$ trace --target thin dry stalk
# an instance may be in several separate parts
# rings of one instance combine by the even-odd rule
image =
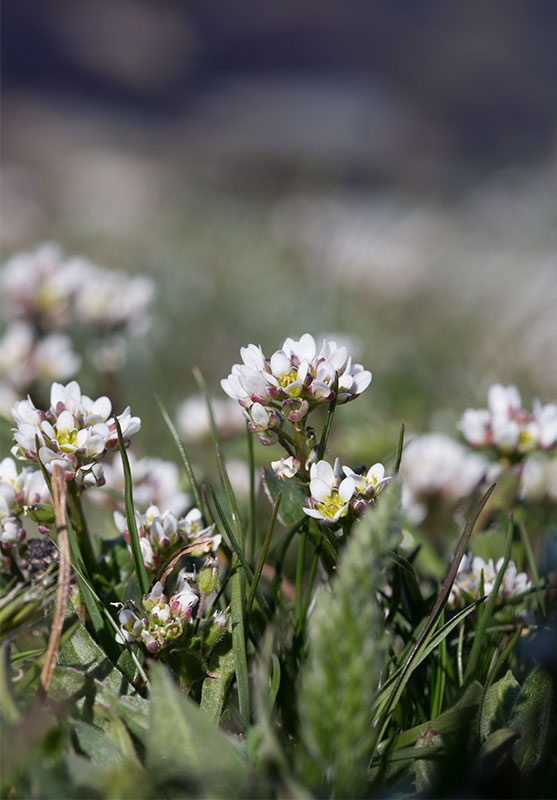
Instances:
[[[59,466],[55,465],[53,471],[52,488],[53,502],[58,539],[59,565],[56,602],[48,645],[40,677],[39,693],[42,698],[46,697],[58,657],[71,576],[71,567],[68,534],[66,520],[66,508],[67,486],[63,471]]]

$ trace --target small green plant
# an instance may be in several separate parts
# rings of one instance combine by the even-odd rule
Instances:
[[[41,409],[29,398],[14,405],[14,457],[1,462],[2,564],[0,691],[3,745],[2,793],[7,797],[335,797],[532,795],[531,786],[549,795],[555,773],[554,620],[551,563],[539,561],[555,523],[555,508],[529,494],[526,471],[529,456],[546,458],[557,442],[557,405],[537,405],[525,412],[515,387],[492,386],[487,410],[466,410],[460,426],[465,443],[435,434],[404,442],[404,425],[386,463],[346,464],[328,453],[336,415],[370,388],[371,373],[352,360],[346,347],[305,334],[298,340],[289,339],[269,358],[255,344],[241,350],[242,360],[221,384],[245,415],[249,469],[245,496],[236,488],[204,378],[194,372],[208,410],[219,481],[201,478],[161,400],[159,405],[183,466],[189,495],[173,487],[161,463],[152,458],[148,472],[127,451],[141,424],[128,409],[114,416],[110,399],[84,396],[78,383],[52,384],[49,408]],[[258,493],[253,437],[283,451],[260,470],[263,493]],[[101,537],[107,508],[115,514],[112,538]]]

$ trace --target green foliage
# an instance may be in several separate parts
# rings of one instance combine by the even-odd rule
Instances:
[[[302,485],[295,479],[291,479],[286,481],[278,480],[272,471],[265,467],[262,471],[262,481],[265,492],[272,505],[276,503],[278,495],[281,494],[281,501],[278,513],[278,518],[282,525],[289,526],[297,522],[301,516],[301,511],[306,495],[306,491]]]
[[[309,656],[301,676],[301,687],[299,700],[301,735],[323,778],[325,786],[334,787],[335,797],[357,796],[366,784],[368,766],[375,740],[373,703],[389,647],[384,627],[384,616],[376,596],[382,588],[389,551],[396,545],[399,538],[398,491],[395,485],[381,498],[381,502],[357,523],[338,567],[338,574],[330,591],[324,589],[318,597],[309,622]],[[323,792],[318,783],[314,788]]]
[[[149,732],[146,743],[146,765],[152,775],[156,775],[159,784],[167,793],[171,788],[181,796],[228,798],[245,794],[249,782],[249,768],[238,747],[234,746],[224,733],[216,730],[212,722],[196,704],[182,695],[169,673],[162,665],[154,664],[151,673]]]

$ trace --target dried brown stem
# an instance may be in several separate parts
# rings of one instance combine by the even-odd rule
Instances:
[[[66,607],[70,584],[71,568],[68,534],[66,520],[66,508],[67,486],[63,471],[59,466],[55,465],[53,470],[52,487],[53,502],[58,539],[59,563],[57,591],[55,608],[48,645],[42,670],[41,669],[39,692],[42,698],[46,698],[58,657]]]

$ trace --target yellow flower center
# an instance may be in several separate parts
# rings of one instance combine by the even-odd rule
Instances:
[[[340,509],[342,509],[345,504],[339,494],[338,489],[333,489],[324,501],[315,503],[317,510],[320,511],[323,516],[327,518],[334,518]],[[340,515],[344,517],[344,514]]]
[[[70,446],[70,450],[76,443],[77,434],[77,430],[62,429],[64,430],[57,430],[56,437],[61,449],[65,447]]]
[[[297,369],[293,367],[290,372],[283,374],[278,380],[279,384],[281,388],[285,388],[297,380]]]

